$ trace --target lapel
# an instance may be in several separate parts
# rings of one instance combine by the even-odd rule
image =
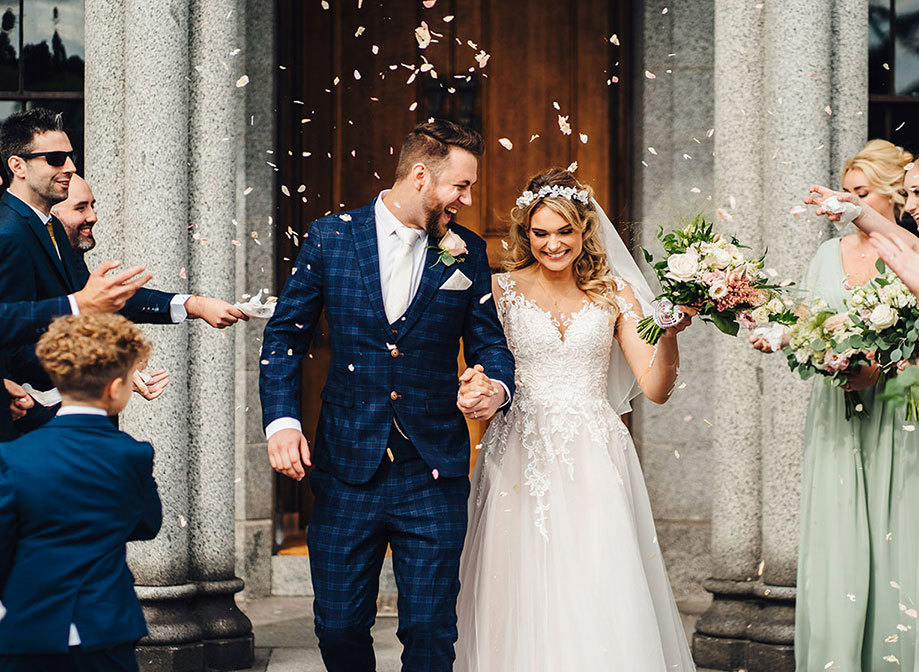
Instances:
[[[62,260],[64,254],[59,258],[45,226],[31,207],[14,195],[5,192],[2,197],[3,202],[25,219],[29,228],[47,255],[49,264],[60,276],[67,288],[74,289],[72,280]],[[56,227],[53,223],[55,235],[59,245],[70,245],[62,226],[58,221]],[[52,217],[52,222],[56,222],[56,218]]]
[[[361,272],[371,307],[387,333],[390,334],[390,325],[386,317],[382,296],[379,263],[379,253],[377,241],[374,211],[376,198],[367,206],[352,220],[353,238],[357,255],[357,262]]]
[[[429,236],[427,250],[421,283],[415,296],[406,312],[401,326],[399,330],[399,337],[407,333],[419,318],[443,282],[443,276],[447,267],[443,264],[438,262],[439,252],[435,249],[429,249],[436,246],[436,241],[432,242]]]

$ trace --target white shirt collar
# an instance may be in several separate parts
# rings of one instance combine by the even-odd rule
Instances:
[[[27,202],[23,199],[12,192],[7,192],[11,194],[10,195],[15,197],[22,202],[32,209],[39,218],[42,224],[46,225],[51,219],[51,215],[43,213],[31,204]]]
[[[58,416],[73,415],[81,414],[86,415],[94,415],[107,417],[108,413],[103,409],[97,407],[75,404],[61,406],[57,413]]]
[[[375,218],[378,225],[386,235],[394,235],[398,228],[406,228],[414,232],[422,239],[426,239],[427,235],[426,231],[405,226],[389,209],[384,203],[383,197],[392,190],[387,189],[382,191],[379,195],[375,204]]]

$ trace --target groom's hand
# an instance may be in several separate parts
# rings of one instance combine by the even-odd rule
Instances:
[[[298,481],[302,480],[305,475],[305,466],[311,466],[310,452],[307,440],[301,432],[295,429],[290,428],[277,431],[268,441],[268,453],[270,464],[274,470]]]
[[[473,368],[467,368],[460,377],[460,387],[457,402],[457,406],[467,419],[488,420],[494,415],[505,400],[505,391],[503,386],[495,383],[484,374],[484,370],[481,365],[477,365]]]

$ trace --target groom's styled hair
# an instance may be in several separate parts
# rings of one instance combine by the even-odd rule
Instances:
[[[412,166],[421,161],[436,175],[439,171],[440,166],[446,158],[452,145],[470,152],[478,158],[484,153],[484,141],[481,135],[473,129],[447,120],[438,119],[415,126],[403,142],[395,174],[395,180],[399,181],[408,175]]]

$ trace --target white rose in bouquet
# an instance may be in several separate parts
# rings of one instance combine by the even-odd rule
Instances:
[[[713,246],[708,252],[704,259],[705,264],[711,268],[722,270],[731,264],[732,259],[731,255],[727,250],[717,246]]]
[[[745,260],[744,256],[742,252],[737,246],[732,243],[728,243],[725,247],[726,251],[731,255],[731,262],[734,264],[739,264],[744,262]]]
[[[709,288],[708,293],[711,298],[717,300],[727,295],[729,291],[727,285],[722,281],[715,281]]]
[[[898,314],[891,306],[884,304],[878,304],[871,312],[868,318],[868,322],[872,329],[879,331],[886,329],[896,324],[898,320]]]
[[[761,325],[766,325],[769,321],[769,317],[771,312],[768,306],[764,305],[757,308],[751,311],[751,317],[756,324]]]
[[[785,311],[786,307],[783,301],[778,297],[773,297],[766,305],[770,313],[781,313]]]
[[[687,252],[687,253],[671,255],[667,260],[668,271],[665,276],[678,281],[688,282],[694,279],[699,270],[699,256],[693,252]]]

